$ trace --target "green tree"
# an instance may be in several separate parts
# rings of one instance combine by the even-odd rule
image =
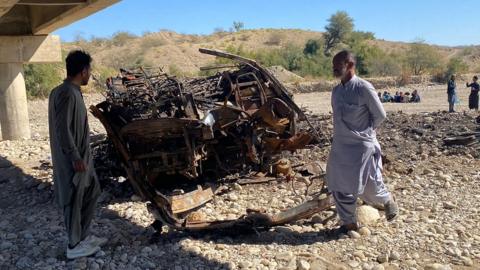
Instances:
[[[402,63],[398,56],[391,54],[382,53],[366,60],[366,64],[369,75],[374,76],[398,76],[402,71]]]
[[[62,76],[63,68],[62,64],[25,64],[24,67],[25,84],[28,98],[46,98],[49,94],[52,89],[61,83],[63,77]]]
[[[355,43],[351,49],[351,51],[355,54],[356,58],[356,68],[359,74],[362,75],[369,75],[370,73],[367,63],[373,59],[374,59],[378,58],[381,53],[382,55],[382,51],[379,48],[375,46],[371,46],[362,42],[360,43]]]
[[[331,54],[331,50],[335,48],[338,44],[346,40],[349,34],[353,31],[354,25],[353,20],[346,12],[342,11],[338,11],[328,19],[329,24],[325,28],[326,31],[325,36],[325,41],[324,54],[328,56]]]
[[[352,47],[358,44],[363,43],[368,40],[374,40],[375,38],[374,34],[372,32],[354,31],[347,36],[345,43]]]
[[[406,53],[405,61],[407,66],[410,70],[413,75],[421,75],[426,73],[431,72],[441,66],[443,60],[441,56],[434,47],[430,46],[426,44],[422,41],[417,41],[410,45],[409,49]]]
[[[322,40],[317,40],[312,39],[308,40],[303,51],[304,54],[308,56],[312,56],[317,54],[317,52],[323,45],[323,44]]]
[[[458,58],[451,58],[448,63],[447,66],[445,74],[445,78],[449,78],[452,74],[465,73],[468,71],[468,66],[462,59]]]
[[[239,21],[234,21],[233,23],[233,27],[235,30],[237,32],[244,29],[244,23]]]

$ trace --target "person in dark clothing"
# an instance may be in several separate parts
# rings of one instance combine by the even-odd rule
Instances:
[[[476,76],[473,77],[473,82],[471,83],[467,83],[466,86],[471,88],[471,92],[469,96],[469,109],[474,109],[477,111],[478,111],[479,105],[479,94],[480,86],[478,82],[478,77]]]
[[[456,99],[456,88],[455,75],[451,75],[451,77],[447,85],[447,91],[449,107],[449,112],[455,112],[454,107],[454,106]]]
[[[418,95],[418,91],[417,90],[413,90],[411,97],[409,102],[415,103],[419,103],[421,99],[419,93]]]
[[[389,92],[385,91],[384,90],[383,97],[383,102],[390,102],[394,99],[393,98],[390,94]]]
[[[399,103],[402,101],[403,96],[403,92],[397,92],[394,97],[394,102]]]

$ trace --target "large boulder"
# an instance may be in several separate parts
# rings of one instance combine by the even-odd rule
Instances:
[[[380,218],[380,215],[378,210],[370,206],[366,205],[363,205],[357,208],[357,221],[362,225],[372,225],[376,223]]]

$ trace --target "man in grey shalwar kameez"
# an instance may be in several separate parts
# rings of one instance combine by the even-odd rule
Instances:
[[[333,69],[335,77],[340,78],[342,82],[334,88],[332,94],[333,123],[334,127],[332,147],[327,165],[327,179],[328,187],[334,197],[338,214],[343,224],[335,233],[345,233],[349,231],[358,229],[356,217],[356,203],[358,196],[368,203],[384,205],[387,219],[391,220],[397,215],[398,207],[383,182],[382,174],[381,151],[380,146],[376,138],[375,130],[387,116],[373,86],[368,82],[355,75],[355,58],[349,51],[342,51],[333,58]]]
[[[89,144],[89,129],[86,109],[80,87],[87,84],[90,76],[90,69],[91,57],[83,51],[73,51],[66,57],[67,73],[67,79],[52,91],[49,98],[49,128],[53,167],[53,176],[56,200],[63,212],[68,238],[67,258],[72,259],[91,255],[100,250],[99,246],[106,241],[88,234],[88,230],[95,211],[97,199],[100,193],[100,187],[95,172]]]

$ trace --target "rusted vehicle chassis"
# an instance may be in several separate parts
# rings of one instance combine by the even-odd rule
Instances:
[[[204,78],[178,79],[160,71],[149,69],[121,70],[121,76],[107,80],[107,96],[105,101],[90,108],[92,114],[101,121],[120,156],[130,182],[138,194],[145,200],[150,202],[149,208],[157,220],[175,229],[194,231],[236,228],[265,228],[283,224],[307,217],[332,206],[332,198],[325,192],[312,200],[272,216],[250,209],[240,218],[233,220],[212,221],[189,218],[188,214],[212,199],[215,192],[212,187],[203,187],[199,185],[197,189],[186,193],[166,194],[160,190],[165,179],[178,177],[193,182],[208,178],[218,179],[233,174],[241,175],[249,171],[268,171],[275,155],[284,151],[294,151],[309,144],[317,135],[297,130],[297,121],[309,121],[300,108],[295,104],[285,88],[270,72],[252,60],[214,50],[200,49],[200,52],[233,60],[235,68]]]

